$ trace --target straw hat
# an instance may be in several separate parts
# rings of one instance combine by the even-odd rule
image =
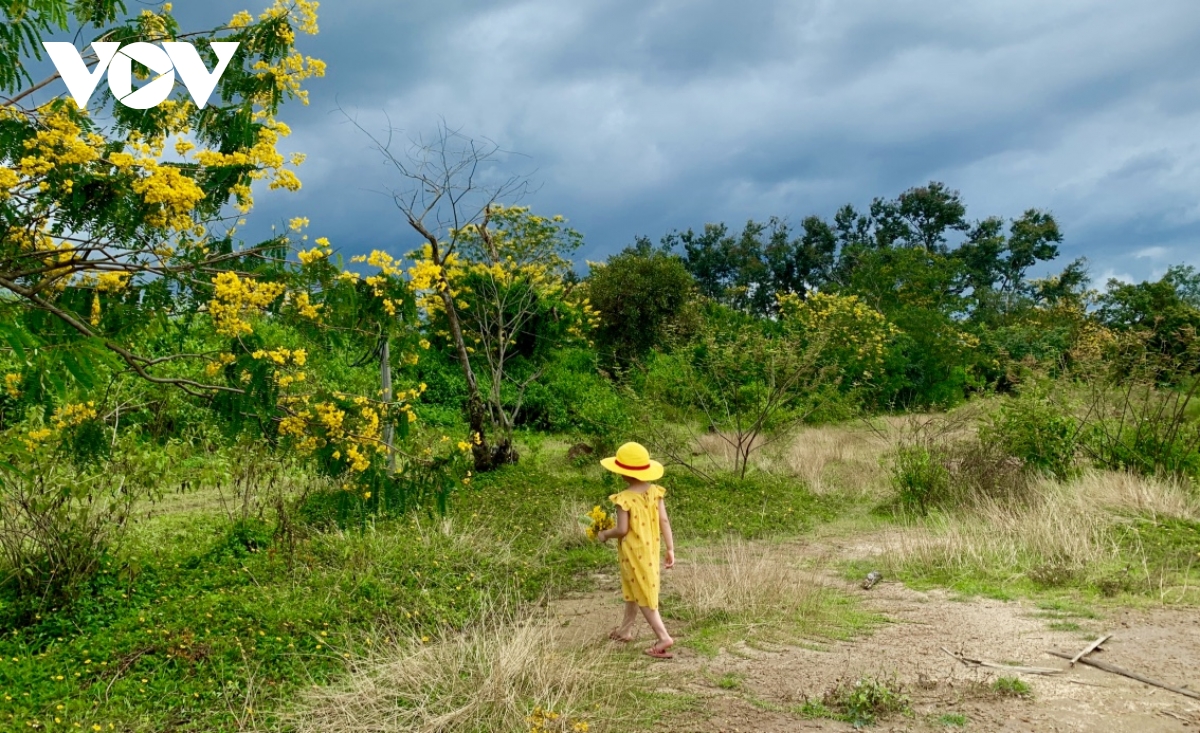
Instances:
[[[637,442],[629,442],[618,448],[614,457],[605,458],[600,461],[602,466],[612,472],[645,481],[655,480],[663,476],[664,469],[661,463],[651,460],[647,449]]]

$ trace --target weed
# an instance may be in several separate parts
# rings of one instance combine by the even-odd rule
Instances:
[[[596,466],[582,472],[568,469],[546,449],[546,456],[485,474],[453,496],[447,517],[416,513],[397,518],[377,518],[352,530],[338,530],[336,506],[320,507],[320,493],[308,495],[309,518],[324,521],[325,532],[308,525],[289,543],[255,510],[222,512],[214,488],[192,489],[187,496],[172,497],[172,511],[140,516],[120,554],[104,559],[82,598],[68,610],[56,605],[41,613],[18,606],[11,593],[0,591],[0,690],[0,728],[19,727],[32,720],[107,721],[117,729],[199,731],[274,727],[279,710],[302,689],[330,683],[385,649],[423,649],[420,638],[441,639],[479,624],[489,611],[489,599],[510,596],[515,604],[533,602],[553,592],[587,587],[589,570],[616,565],[612,547],[582,540],[581,509],[604,503],[614,488]],[[836,512],[836,502],[811,496],[798,481],[761,476],[745,482],[719,480],[715,486],[677,475],[664,481],[678,539],[687,542],[706,535],[735,538],[793,534]],[[808,627],[839,631],[862,614],[823,594],[810,614],[802,603],[787,608]],[[551,696],[531,694],[520,711],[522,717],[538,706],[566,713]],[[639,706],[661,712],[683,703],[664,697]],[[715,614],[708,634],[720,635]],[[803,590],[809,576],[795,575]],[[700,615],[721,610],[723,600]]]
[[[966,727],[968,719],[965,715],[958,713],[947,713],[941,715],[937,718],[937,722],[946,727]]]
[[[815,570],[798,568],[781,559],[780,554],[767,552],[738,540],[727,540],[716,548],[691,573],[674,578],[664,612],[673,618],[689,623],[689,644],[702,651],[712,651],[724,641],[789,641],[804,635],[833,635],[869,626],[874,618],[861,611],[853,600],[821,584]]]
[[[618,664],[612,657],[596,649],[565,653],[552,628],[531,621],[521,625],[513,607],[502,604],[488,609],[487,621],[464,632],[442,638],[404,641],[375,655],[382,663],[361,665],[336,685],[307,692],[303,706],[286,721],[297,733],[343,731],[352,729],[472,731],[529,729],[539,731],[585,731],[599,709],[614,724],[613,705],[625,697],[631,674],[646,687],[649,671],[634,672]]]
[[[1060,408],[1044,398],[1036,396],[1024,396],[1005,402],[981,431],[982,443],[998,445],[1003,451],[1035,470],[1043,472],[1060,480],[1070,478],[1075,472],[1074,465],[1078,430],[1075,421]]]
[[[991,688],[997,694],[1002,697],[1027,698],[1032,697],[1032,690],[1030,686],[1018,677],[1006,676],[1002,676],[993,681]]]
[[[736,673],[726,673],[719,678],[716,683],[719,688],[726,690],[735,690],[740,689],[745,679],[744,675]]]
[[[837,714],[830,710],[820,699],[809,699],[797,708],[795,712],[805,718],[820,719],[818,718],[837,719]]]
[[[863,677],[852,682],[848,680],[840,680],[818,701],[809,701],[801,709],[802,714],[811,717],[827,717],[845,721],[857,727],[872,725],[879,719],[895,714],[911,712],[909,698],[902,693],[901,687],[895,679],[881,680],[871,677]]]
[[[983,502],[955,513],[934,513],[921,521],[921,530],[897,536],[876,563],[886,576],[921,586],[944,586],[965,593],[1007,598],[1070,590],[1094,597],[1136,593],[1181,603],[1195,587],[1200,558],[1195,549],[1200,541],[1200,503],[1180,483],[1128,474],[1088,471],[1064,485],[1044,478],[1034,483],[1028,502]]]

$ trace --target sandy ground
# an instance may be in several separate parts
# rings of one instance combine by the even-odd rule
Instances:
[[[701,704],[663,721],[659,730],[683,733],[723,733],[854,730],[844,722],[808,719],[787,710],[822,695],[840,680],[855,680],[866,675],[898,681],[911,701],[912,713],[879,721],[875,731],[1096,731],[1101,732],[1200,731],[1200,701],[1081,665],[1055,676],[1016,675],[965,665],[947,655],[942,648],[996,663],[1061,668],[1068,662],[1045,654],[1050,649],[1074,654],[1102,633],[1113,636],[1093,657],[1172,685],[1200,691],[1200,609],[1163,607],[1102,611],[1098,619],[1076,619],[1078,630],[1054,630],[1046,613],[1030,603],[982,599],[956,600],[943,591],[919,592],[886,580],[869,591],[830,575],[826,581],[863,597],[865,607],[886,617],[888,622],[853,640],[763,649],[737,644],[710,658],[688,648],[686,628],[678,631],[675,660],[646,662],[672,666],[669,690],[697,696]],[[619,584],[614,576],[599,576],[601,591],[553,603],[549,611],[571,640],[583,644],[602,639],[620,616]],[[789,560],[810,555],[852,557],[871,553],[872,542],[856,538],[840,545],[837,540],[772,546],[765,549]],[[1000,697],[987,685],[1000,675],[1021,677],[1034,691],[1031,699]],[[938,719],[945,714],[966,716],[966,728],[952,727]],[[715,681],[728,674],[742,680],[736,690],[722,689]],[[649,646],[653,635],[641,624],[636,645]],[[688,573],[689,565],[683,561],[672,573]],[[664,576],[664,588],[669,590],[671,575]]]

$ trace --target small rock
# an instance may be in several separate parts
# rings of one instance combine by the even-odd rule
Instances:
[[[570,448],[567,454],[567,458],[572,461],[584,456],[591,456],[595,451],[592,447],[584,443],[578,443]]]

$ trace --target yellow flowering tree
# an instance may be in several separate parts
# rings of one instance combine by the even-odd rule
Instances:
[[[320,391],[304,368],[305,350],[273,348],[256,333],[256,324],[271,318],[320,327],[378,331],[377,310],[397,307],[407,290],[395,276],[384,287],[328,277],[332,247],[324,238],[298,252],[299,266],[288,259],[298,243],[285,233],[253,246],[239,242],[237,232],[253,205],[252,186],[295,192],[301,185],[294,171],[304,155],[285,156],[277,148],[290,129],[276,115],[286,100],[308,101],[303,82],[324,75],[324,64],[296,50],[297,35],[317,33],[316,1],[278,0],[257,15],[242,10],[213,30],[183,33],[168,4],[127,16],[123,3],[38,0],[12,7],[9,19],[21,28],[20,43],[0,46],[0,82],[11,95],[0,109],[0,285],[0,336],[9,348],[8,397],[42,391],[42,380],[63,395],[68,373],[80,389],[91,388],[97,371],[129,371],[151,384],[175,386],[192,395],[213,397],[212,405],[237,427],[256,420],[270,438],[284,415],[308,414],[294,393]],[[109,112],[109,123],[78,107],[53,76],[35,84],[27,77],[27,62],[41,53],[40,38],[50,32],[74,29],[91,41],[192,42],[212,68],[216,57],[207,42],[237,42],[237,50],[202,109],[180,87],[160,106],[140,111],[115,102],[111,90],[96,93],[89,107]],[[373,440],[377,406],[359,416],[367,443]],[[195,339],[197,324],[205,325],[226,347]],[[333,284],[356,292],[350,304]],[[348,467],[361,466],[347,446]],[[134,66],[135,75],[146,79],[146,69]],[[297,234],[307,221],[292,221]]]
[[[882,313],[869,306],[858,296],[823,293],[812,293],[806,299],[792,293],[778,296],[779,319],[793,328],[798,335],[819,339],[823,342],[820,363],[835,367],[841,385],[855,386],[875,378],[883,366],[887,350],[900,331]]]
[[[520,412],[526,388],[541,376],[551,350],[585,342],[597,316],[573,278],[572,266],[567,256],[579,248],[583,237],[566,226],[562,216],[545,217],[532,213],[527,207],[492,204],[481,221],[450,233],[458,245],[440,267],[433,262],[431,244],[409,255],[415,262],[409,273],[434,334],[453,348],[447,299],[462,332],[466,360],[476,375],[481,375],[488,421],[496,436],[492,458],[495,463],[517,459],[511,448],[511,435]],[[473,432],[483,426],[471,425]]]
[[[340,347],[356,347],[370,356],[381,341],[415,325],[415,304],[402,270],[383,261],[368,275],[344,272],[328,240],[306,241],[303,218],[263,243],[244,244],[237,233],[254,203],[252,189],[296,191],[301,185],[294,171],[304,158],[278,151],[290,129],[276,115],[289,99],[307,103],[304,82],[324,74],[324,64],[297,51],[297,38],[317,33],[316,1],[276,0],[256,16],[244,10],[209,31],[182,32],[168,3],[130,14],[119,0],[20,0],[7,4],[0,35],[0,212],[0,489],[24,485],[37,496],[0,503],[26,512],[0,514],[0,536],[17,537],[31,526],[44,527],[47,542],[72,540],[66,528],[106,503],[86,490],[88,476],[99,476],[124,456],[109,456],[110,448],[120,446],[121,403],[108,403],[110,392],[140,392],[147,402],[162,402],[167,388],[190,399],[190,409],[213,410],[233,433],[310,456],[362,501],[377,501],[385,481],[390,425],[407,428],[420,387],[385,394],[345,373]],[[237,42],[238,48],[202,109],[181,85],[158,107],[140,111],[114,101],[112,90],[98,90],[84,111],[55,76],[36,82],[27,73],[42,52],[41,38],[72,31],[84,42],[85,64],[96,64],[87,42],[192,42],[211,70],[218,60],[208,41]],[[41,564],[30,582],[62,584],[61,568]],[[40,466],[61,466],[78,490],[63,491]],[[419,469],[441,470],[437,458],[412,457]],[[59,513],[66,525],[45,522],[47,506]],[[148,69],[134,65],[135,77],[149,79]],[[101,553],[102,545],[85,541],[79,546]]]
[[[6,344],[23,353],[33,346],[61,361],[41,370],[58,373],[62,358],[73,373],[84,374],[102,350],[146,381],[176,386],[195,394],[238,389],[181,375],[176,367],[180,361],[202,362],[204,354],[148,354],[144,348],[146,324],[160,325],[212,302],[218,308],[210,313],[219,333],[235,337],[246,333],[246,315],[270,309],[286,289],[281,265],[288,253],[283,238],[245,247],[235,240],[240,219],[253,205],[251,186],[257,182],[269,189],[297,190],[301,185],[293,170],[303,156],[285,157],[277,148],[290,129],[275,116],[286,99],[307,100],[302,82],[324,74],[324,63],[301,54],[294,46],[297,33],[316,34],[316,1],[279,0],[256,17],[242,11],[215,30],[182,33],[167,4],[129,16],[119,1],[28,0],[10,7],[8,21],[20,28],[21,43],[2,45],[0,83],[8,97],[0,108],[0,319]],[[202,110],[180,87],[158,107],[139,111],[114,102],[111,90],[96,92],[87,111],[79,108],[55,76],[37,83],[28,78],[27,63],[41,54],[41,39],[52,32],[74,30],[87,41],[144,42],[188,41],[194,44],[211,69],[217,61],[207,41],[236,41],[238,49]],[[134,74],[147,79],[148,70],[137,65]],[[106,122],[93,112],[108,111]]]
[[[510,437],[526,386],[540,376],[542,361],[549,349],[586,341],[587,331],[596,323],[596,314],[575,284],[568,258],[583,241],[560,217],[539,217],[525,207],[502,205],[502,201],[521,197],[528,183],[520,176],[490,175],[488,169],[502,152],[495,143],[476,141],[442,125],[431,143],[415,141],[405,155],[393,149],[391,136],[381,140],[356,123],[399,174],[407,187],[393,191],[393,199],[412,230],[424,241],[422,247],[411,254],[410,278],[433,336],[444,339],[460,365],[467,385],[467,420],[474,442],[472,452],[477,472],[518,460]]]

